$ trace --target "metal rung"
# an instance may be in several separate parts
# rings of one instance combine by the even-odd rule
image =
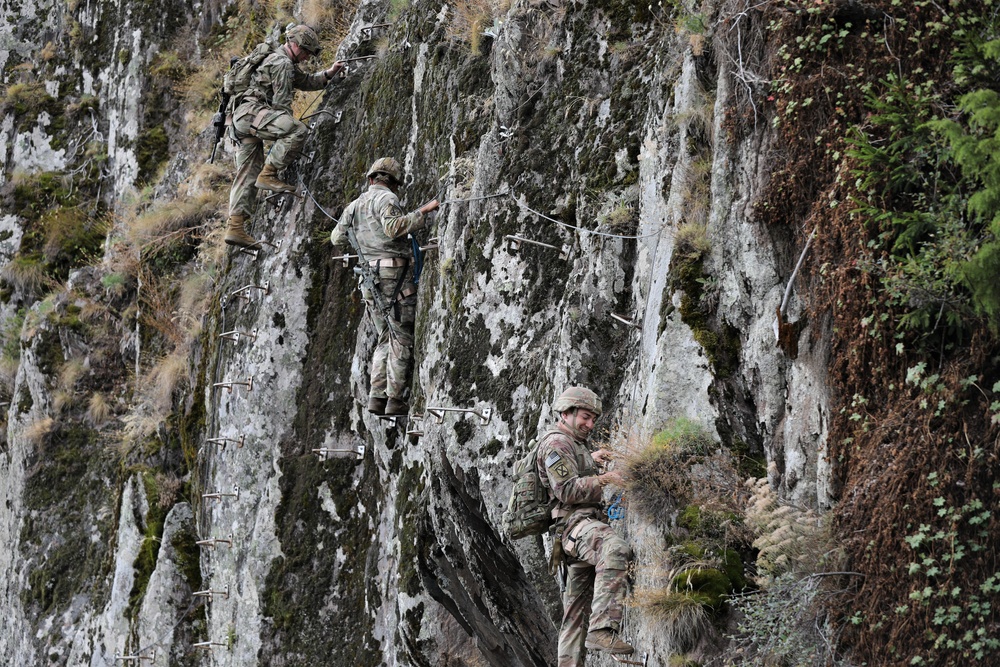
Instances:
[[[254,290],[260,291],[264,293],[264,295],[270,295],[270,281],[265,281],[262,285],[253,284],[249,284],[239,288],[228,295],[232,298],[240,298],[248,302],[251,302],[251,292]]]
[[[508,248],[513,251],[518,251],[523,243],[560,251],[559,259],[563,260],[567,260],[571,252],[571,248],[568,244],[564,244],[560,247],[547,243],[515,235],[505,235],[505,240],[509,241]]]
[[[356,255],[347,254],[331,258],[336,261],[342,261],[344,267],[349,266],[349,261],[353,259],[357,259],[359,257]]]
[[[114,659],[117,663],[119,661],[128,662],[140,662],[144,660],[155,661],[155,649],[148,656],[142,655],[116,655]]]
[[[200,642],[193,644],[193,647],[208,650],[213,650],[217,647],[222,647],[229,648],[229,643],[224,643],[207,641],[205,642]]]
[[[424,431],[421,429],[411,429],[406,431],[406,434],[409,435],[413,436],[420,437],[424,436]]]
[[[220,339],[233,341],[234,343],[238,343],[241,337],[245,337],[249,339],[251,343],[255,342],[258,336],[258,329],[255,328],[249,332],[243,332],[235,330],[219,334]]]
[[[220,500],[226,497],[234,497],[238,502],[240,494],[240,488],[237,484],[234,488],[232,493],[218,492],[207,493],[200,496],[204,499],[209,499]]]
[[[628,326],[638,329],[642,329],[642,324],[628,319],[620,315],[614,313],[610,313],[610,317]]]
[[[196,545],[201,546],[206,546],[214,548],[219,544],[225,544],[231,548],[234,542],[232,534],[229,534],[227,538],[214,538],[196,541]]]
[[[259,255],[259,249],[241,247],[239,250],[240,253],[245,254],[256,259]],[[257,243],[261,245],[266,245],[271,247],[275,250],[279,250],[282,242],[281,240],[272,243],[263,239],[257,239]],[[285,194],[294,194],[292,193],[282,193]]]
[[[230,596],[230,587],[228,583],[224,590],[214,590],[210,589],[194,592],[192,595],[196,597],[206,597],[209,601],[213,601],[215,596],[221,596],[225,599],[228,600]]]
[[[224,449],[227,443],[236,443],[237,448],[242,448],[245,443],[245,434],[240,434],[237,439],[223,437],[209,438],[207,442],[220,445],[220,448]]]
[[[420,246],[420,250],[424,252],[431,250],[435,250],[439,248],[439,245],[436,243],[432,243],[434,244],[429,244],[425,246]]]
[[[620,664],[639,665],[643,667],[647,667],[648,659],[648,652],[643,652],[641,661],[637,660],[632,660],[621,656],[611,655],[612,659],[616,662]]]
[[[325,460],[328,455],[335,454],[349,454],[356,455],[359,459],[364,457],[366,449],[366,445],[358,445],[352,448],[344,449],[324,448],[312,449],[311,451],[319,455],[321,459]]]
[[[231,381],[221,382],[213,384],[213,387],[218,387],[227,389],[229,393],[232,393],[234,386],[246,386],[249,393],[253,390],[253,376],[249,376],[247,382]]]
[[[378,28],[388,27],[394,25],[391,23],[382,23],[380,24],[374,24],[361,28],[360,32],[361,36],[361,41],[370,41],[373,36],[373,31]]]
[[[474,409],[468,409],[449,407],[428,407],[426,410],[427,414],[435,415],[437,424],[443,423],[444,413],[448,412],[469,413],[474,414],[480,418],[482,425],[488,425],[492,416],[492,408],[484,408],[480,410]]]

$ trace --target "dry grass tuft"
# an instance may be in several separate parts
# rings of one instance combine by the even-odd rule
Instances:
[[[209,190],[199,192],[187,198],[175,199],[152,207],[134,219],[125,221],[125,228],[130,244],[148,253],[155,253],[180,241],[187,235],[203,228],[207,220],[216,216],[222,204],[222,198],[218,192]]]
[[[106,423],[110,419],[112,412],[111,407],[104,396],[101,392],[96,392],[90,396],[86,416],[87,421],[93,428],[98,428]]]
[[[702,638],[710,635],[713,631],[712,619],[709,610],[710,601],[708,596],[698,591],[684,590],[679,591],[667,588],[641,591],[635,595],[635,603],[662,622],[662,630],[668,645],[677,652],[684,653],[694,648]]]
[[[37,298],[44,290],[54,287],[55,283],[46,275],[44,266],[40,260],[31,257],[19,256],[13,259],[0,270],[0,278],[11,286],[20,294],[29,299]]]
[[[44,417],[29,424],[25,430],[24,435],[27,440],[36,447],[42,445],[54,431],[57,424],[55,420],[51,417]]]

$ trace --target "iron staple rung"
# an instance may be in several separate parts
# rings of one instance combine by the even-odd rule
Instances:
[[[219,444],[224,448],[227,443],[231,442],[236,443],[238,448],[242,448],[245,443],[245,434],[240,434],[237,439],[223,437],[209,438],[206,441],[212,444]]]
[[[192,595],[196,597],[206,597],[210,600],[213,600],[215,595],[223,596],[225,599],[229,599],[230,593],[230,588],[228,584],[225,590],[216,590],[210,589],[194,592]]]
[[[228,538],[214,538],[203,540],[196,541],[196,545],[201,546],[209,546],[214,547],[221,543],[226,544],[231,547],[233,546],[233,538],[231,534]]]
[[[321,448],[312,449],[311,451],[323,457],[329,454],[340,453],[347,453],[356,455],[361,458],[363,458],[365,453],[365,445],[358,445],[354,447],[347,449]]]
[[[148,656],[140,655],[126,655],[128,656],[116,655],[115,657],[115,661],[125,661],[140,662],[143,660],[155,661],[155,649]]]
[[[551,249],[560,250],[557,246],[535,240],[529,239],[515,235],[506,235],[504,239],[514,242],[515,249],[521,243],[526,243]]]
[[[412,430],[407,430],[405,434],[413,436],[421,437],[425,434],[423,430],[418,430],[414,429]]]
[[[492,416],[492,408],[483,408],[481,411],[474,408],[467,409],[450,407],[428,407],[426,410],[427,414],[435,415],[437,423],[443,423],[444,413],[448,412],[469,413],[474,414],[479,417],[483,425],[488,424]]]
[[[632,320],[628,320],[622,316],[615,313],[610,313],[610,317],[626,325],[634,328],[641,329],[642,327],[641,323],[638,323]]]
[[[614,655],[611,655],[612,659],[616,662],[620,664],[637,665],[644,667],[646,667],[648,662],[648,653],[643,652],[641,661],[636,660],[632,660],[627,658]]]
[[[247,382],[233,381],[226,381],[213,384],[213,387],[219,387],[227,389],[231,394],[234,386],[246,386],[248,392],[253,390],[253,376],[249,376]]]
[[[207,642],[198,642],[193,645],[194,648],[200,648],[208,650],[213,650],[217,646],[227,647],[228,649],[228,644],[219,642],[205,641]]]
[[[219,492],[213,492],[205,494],[201,494],[203,499],[215,499],[220,500],[224,497],[233,497],[239,500],[240,491],[239,486],[235,486],[233,493]]]
[[[256,328],[248,332],[244,332],[237,330],[230,331],[219,334],[219,338],[225,340],[230,340],[236,343],[238,343],[241,337],[249,338],[252,343],[256,342],[258,335],[258,331]]]

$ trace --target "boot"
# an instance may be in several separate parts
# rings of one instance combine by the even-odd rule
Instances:
[[[224,239],[226,244],[246,248],[259,246],[258,242],[245,231],[244,225],[247,220],[247,216],[236,214],[230,216],[227,222],[226,231]]]
[[[384,413],[386,415],[391,415],[395,416],[408,414],[408,405],[404,402],[395,398],[389,398]]]
[[[271,164],[265,164],[258,176],[255,182],[255,188],[276,192],[294,192],[295,188],[279,179],[276,168]]]
[[[386,411],[387,399],[383,397],[379,398],[375,397],[370,397],[368,401],[367,410],[371,413],[377,415],[384,415]]]
[[[603,651],[615,655],[629,655],[634,652],[634,648],[629,644],[625,642],[618,637],[616,632],[608,628],[604,628],[590,632],[586,635],[585,646],[588,649],[593,649]]]

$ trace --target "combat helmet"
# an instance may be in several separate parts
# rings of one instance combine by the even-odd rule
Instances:
[[[304,24],[300,24],[286,29],[286,42],[293,42],[313,55],[317,55],[321,49],[319,38],[316,32],[310,27]]]
[[[393,179],[396,183],[403,183],[403,169],[399,162],[393,158],[389,157],[383,157],[376,160],[368,170],[367,177],[371,178],[380,173],[388,176]]]
[[[555,400],[552,405],[552,409],[558,414],[562,413],[574,408],[582,408],[594,413],[599,417],[602,413],[602,404],[601,400],[594,392],[587,388],[578,386],[574,386],[566,389]]]

